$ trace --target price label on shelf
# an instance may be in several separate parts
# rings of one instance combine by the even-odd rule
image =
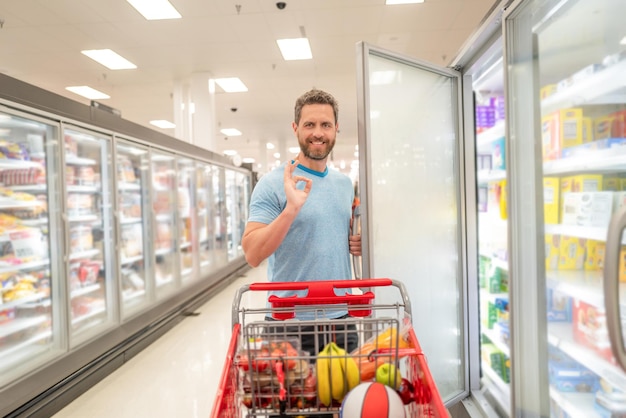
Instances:
[[[14,251],[15,257],[20,259],[38,257],[42,257],[43,250],[42,235],[40,230],[35,228],[31,229],[27,229],[11,232],[8,234]]]

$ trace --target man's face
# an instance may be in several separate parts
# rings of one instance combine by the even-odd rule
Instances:
[[[312,160],[325,160],[332,150],[335,144],[337,129],[332,106],[325,104],[311,104],[302,107],[300,120],[298,126],[293,122],[293,128],[304,156]]]

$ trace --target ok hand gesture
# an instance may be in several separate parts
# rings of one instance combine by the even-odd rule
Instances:
[[[287,202],[288,205],[292,205],[295,209],[299,210],[304,204],[308,196],[312,186],[312,180],[303,176],[294,176],[293,173],[299,162],[296,160],[286,164],[284,172],[284,186]],[[296,187],[298,182],[305,182],[305,187],[301,190]]]

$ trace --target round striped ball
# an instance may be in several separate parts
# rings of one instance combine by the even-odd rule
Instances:
[[[402,401],[399,395],[390,387],[377,382],[366,382],[358,385],[348,392],[342,403],[340,410],[340,418],[405,418],[405,409]]]

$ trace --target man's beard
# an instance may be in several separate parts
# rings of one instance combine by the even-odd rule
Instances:
[[[327,147],[324,149],[319,149],[312,151],[309,143],[310,142],[306,141],[300,144],[300,148],[305,157],[312,160],[325,160],[333,149],[335,142],[330,142],[326,143]]]

